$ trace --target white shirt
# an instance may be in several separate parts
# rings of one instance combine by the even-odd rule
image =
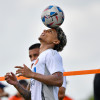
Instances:
[[[63,74],[64,69],[63,71],[62,59],[58,52],[56,50],[50,49],[48,49],[46,50],[40,54],[36,61],[35,62],[35,63],[32,68],[32,71],[37,73],[42,74],[44,75],[45,71],[45,66],[46,66],[51,75],[56,72],[62,72]],[[42,87],[42,83],[34,79],[31,79],[31,100],[42,100],[42,93],[41,95]],[[53,93],[55,100],[58,100],[58,90],[56,86],[53,86]]]
[[[67,85],[66,76],[63,76],[63,81],[62,88],[63,86],[66,90],[66,83]]]

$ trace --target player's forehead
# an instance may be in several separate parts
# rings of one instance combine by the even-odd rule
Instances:
[[[53,28],[47,29],[50,31],[55,32],[57,31]]]
[[[29,50],[29,54],[31,51],[32,53],[35,52],[39,52],[39,48],[36,48]]]

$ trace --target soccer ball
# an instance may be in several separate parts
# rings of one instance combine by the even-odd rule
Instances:
[[[46,26],[50,28],[54,28],[58,27],[63,23],[64,19],[64,14],[60,7],[51,5],[47,7],[42,13],[41,17],[42,21],[44,24]]]

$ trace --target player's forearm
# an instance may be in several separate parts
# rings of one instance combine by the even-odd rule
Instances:
[[[25,89],[18,83],[15,85],[14,86],[18,91],[25,99],[26,100],[31,100],[31,92]]]
[[[0,94],[0,97],[2,97],[2,94]]]
[[[0,97],[3,97],[4,96],[2,92],[0,95]]]
[[[10,95],[8,93],[4,92],[2,93],[0,93],[0,97],[8,97]]]
[[[60,87],[62,85],[63,81],[63,74],[61,72],[57,72],[59,73],[55,73],[54,75],[44,75],[36,73],[33,73],[31,76],[31,78],[35,78],[34,79],[39,81],[43,83],[48,85],[52,85]]]

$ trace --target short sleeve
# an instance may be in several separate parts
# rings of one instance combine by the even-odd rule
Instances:
[[[46,58],[46,66],[50,73],[51,74],[52,74],[56,72],[62,72],[63,73],[64,72],[63,68],[62,59],[58,52],[55,50],[51,50],[47,53]]]
[[[66,88],[67,81],[66,80],[66,76],[63,76],[63,82],[62,87]]]

